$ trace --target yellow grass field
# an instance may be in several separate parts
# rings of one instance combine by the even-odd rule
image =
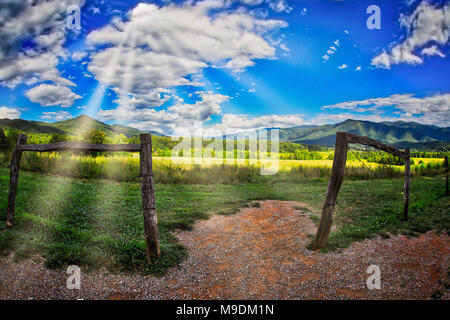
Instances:
[[[171,163],[187,167],[194,165],[200,165],[203,167],[210,167],[214,165],[222,165],[223,163],[220,159],[202,158],[190,158],[176,157],[172,158],[162,157],[153,157],[155,164],[167,164]],[[293,168],[301,166],[314,167],[332,167],[333,160],[279,160],[279,170],[283,171],[287,171]],[[364,165],[360,160],[347,160],[347,166],[352,167],[360,167],[365,166],[371,168],[375,168],[383,165],[381,164],[364,161]],[[251,165],[260,166],[261,164],[259,161],[255,162],[250,162],[249,160],[239,159],[235,159],[224,163],[228,164],[235,164],[243,166],[246,165]],[[412,158],[416,166],[419,165],[419,161],[423,161],[425,165],[429,163],[436,163],[443,162],[445,159],[437,158]]]

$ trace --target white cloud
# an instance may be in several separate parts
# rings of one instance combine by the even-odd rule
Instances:
[[[450,120],[448,116],[450,113],[450,92],[443,94],[435,94],[430,96],[420,97],[416,97],[411,94],[397,94],[382,98],[375,98],[357,101],[350,101],[322,107],[323,110],[337,109],[360,113],[372,113],[372,117],[376,116],[380,118],[390,117],[387,108],[393,108],[397,111],[393,111],[400,117],[397,120],[401,119],[407,121],[414,121],[428,124],[432,124],[442,126],[450,126]]]
[[[362,67],[361,66],[357,66],[355,69],[355,71],[361,71]]]
[[[74,93],[68,88],[64,86],[56,85],[45,84],[41,84],[27,91],[25,94],[30,101],[38,103],[43,106],[52,106],[69,107],[73,105],[74,101],[82,97]]]
[[[179,103],[172,106],[168,108],[168,111],[176,114],[180,116],[184,119],[191,119],[201,121],[207,121],[211,115],[219,115],[221,112],[221,103],[228,101],[230,97],[223,95],[219,94],[215,94],[211,92],[199,92],[198,94],[201,99],[194,104],[189,104]]]
[[[21,113],[18,109],[14,108],[4,107],[5,106],[1,107],[0,108],[0,119],[6,118],[9,119],[16,119],[20,117]]]
[[[135,7],[129,14],[129,22],[116,20],[114,24],[90,33],[87,38],[91,44],[110,44],[135,48],[147,48],[145,53],[152,52],[156,54],[186,59],[205,64],[216,64],[232,66],[237,65],[241,68],[253,65],[253,59],[274,58],[275,50],[262,36],[267,32],[276,28],[286,27],[286,23],[279,20],[261,20],[239,11],[233,12],[224,12],[211,17],[208,12],[224,5],[219,1],[204,1],[193,4],[186,3],[181,6],[172,5],[161,7],[151,4],[142,3]]]
[[[400,16],[400,24],[407,30],[407,38],[402,42],[392,47],[391,51],[384,51],[380,54],[372,59],[372,65],[381,68],[390,69],[392,65],[404,63],[415,65],[423,63],[423,59],[414,52],[417,49],[426,45],[431,42],[434,42],[441,45],[448,43],[450,32],[450,4],[447,4],[441,8],[437,8],[430,4],[426,1],[422,1],[420,4],[410,16]]]
[[[423,49],[421,52],[422,55],[425,56],[438,56],[442,58],[445,58],[445,54],[444,54],[438,49],[436,45],[434,45]]]
[[[288,3],[288,1],[284,0],[238,0],[238,2],[242,3],[249,6],[255,6],[259,5],[263,3],[267,3],[270,9],[278,13],[282,13],[282,12],[286,13],[290,13],[293,9]]]
[[[188,1],[181,4],[171,4],[159,7],[153,4],[141,3],[129,12],[127,21],[116,18],[110,25],[90,33],[86,39],[91,46],[109,45],[109,47],[92,54],[88,69],[98,80],[113,87],[119,97],[115,102],[119,104],[117,109],[100,112],[101,117],[110,118],[117,114],[130,113],[129,121],[142,122],[141,116],[146,118],[150,115],[161,119],[164,128],[170,128],[169,122],[180,122],[179,117],[196,114],[195,118],[202,118],[206,115],[215,114],[220,108],[220,102],[214,104],[210,93],[199,96],[203,101],[192,105],[178,103],[169,110],[155,111],[141,109],[161,106],[173,92],[173,88],[180,86],[203,86],[202,70],[208,67],[232,69],[234,71],[241,71],[254,65],[256,59],[275,59],[275,45],[280,45],[265,39],[268,33],[288,25],[284,21],[259,19],[243,10],[232,10],[228,1],[202,1],[194,2]],[[147,100],[149,93],[155,93],[156,99]],[[168,90],[164,96],[158,96],[163,90]],[[137,110],[136,100],[141,106]],[[289,50],[285,45],[282,50]],[[219,99],[217,94],[214,99]]]
[[[94,6],[90,6],[89,8],[88,6],[88,10],[92,12],[93,15],[100,14],[100,8]]]
[[[290,49],[284,44],[280,44],[280,48],[285,51],[288,52],[290,52]]]
[[[242,3],[247,5],[254,6],[259,5],[265,1],[266,0],[238,0]]]
[[[77,51],[73,53],[72,52],[71,59],[74,61],[79,61],[83,59],[87,56],[87,52],[83,51]]]
[[[158,107],[162,106],[165,102],[169,101],[173,91],[160,88],[151,90],[148,92],[137,95],[137,94],[133,95],[125,91],[121,91],[115,87],[114,91],[118,94],[118,99],[114,100],[113,102],[121,106],[129,106],[135,108]]]
[[[305,124],[304,120],[303,115],[298,114],[282,115],[274,115],[254,116],[244,115],[228,114],[224,114],[222,119],[222,123],[214,126],[215,129],[223,131],[227,130],[228,133],[233,133],[246,131],[265,128],[284,128],[296,126],[300,125]]]
[[[331,46],[327,49],[326,54],[325,54],[322,56],[323,62],[327,62],[330,58],[332,55],[336,53],[337,49],[340,45],[340,43],[339,39],[338,39],[333,42],[334,45]]]
[[[190,74],[198,73],[201,69],[207,66],[204,62],[197,60],[180,57],[163,53],[158,53],[138,48],[134,49],[129,48],[123,49],[119,47],[111,47],[94,55],[92,61],[89,63],[88,70],[95,75],[98,80],[106,84],[134,93],[141,94],[157,88],[167,88],[184,85],[199,85],[199,83],[191,81],[186,77]],[[133,60],[130,62],[131,56]]]
[[[284,0],[268,0],[269,7],[276,12],[280,13],[281,12],[289,13],[294,9]]]
[[[59,121],[71,118],[72,116],[69,112],[65,111],[60,111],[56,112],[43,112],[40,118],[42,119],[53,120]]]
[[[192,104],[185,104],[181,98],[177,103],[166,110],[157,110],[153,108],[140,108],[131,103],[120,103],[117,108],[109,110],[100,110],[97,115],[98,118],[105,121],[118,121],[128,123],[136,128],[156,130],[169,133],[174,131],[180,127],[192,127],[195,121],[208,121],[212,115],[216,115],[221,114],[221,103],[230,100],[228,96],[223,95],[210,92],[196,92],[199,100]]]
[[[153,108],[136,108],[129,105],[127,106],[122,105],[115,109],[109,110],[102,110],[96,115],[100,120],[118,122],[116,121],[124,122],[133,127],[143,130],[153,130],[168,134],[182,135],[191,131],[196,121],[205,122],[204,128],[206,136],[213,136],[225,133],[229,134],[269,127],[289,127],[299,125],[304,123],[302,115],[277,115],[255,116],[228,114],[221,114],[221,104],[229,100],[229,97],[211,92],[196,92],[199,100],[192,104],[186,104],[181,101],[166,110],[157,110]],[[211,115],[222,115],[222,120],[218,123],[207,125]]]
[[[61,77],[60,73],[56,67],[58,63],[57,57],[51,53],[47,53],[39,54],[30,53],[26,54],[19,54],[17,58],[13,60],[1,63],[0,64],[0,84],[8,87],[13,88],[20,83],[25,82],[32,84],[42,81],[50,81],[61,84],[71,86],[76,85],[71,81]]]
[[[443,126],[449,126],[448,115],[450,111],[450,94],[436,94],[432,96],[417,98],[412,95],[393,95],[389,97],[346,102],[323,107],[324,112],[308,118],[301,114],[252,116],[240,114],[222,114],[220,105],[229,99],[228,97],[210,92],[196,92],[200,98],[195,104],[184,104],[181,99],[175,107],[157,111],[156,109],[146,108],[120,107],[113,110],[101,110],[98,115],[101,120],[110,121],[125,121],[129,125],[142,130],[154,130],[168,134],[182,135],[191,132],[194,127],[195,121],[205,122],[203,126],[206,136],[217,136],[225,133],[230,134],[243,132],[265,128],[284,128],[309,124],[320,124],[341,122],[348,119],[363,120],[378,122],[403,120]],[[221,121],[212,124],[207,122],[212,114],[221,114]],[[332,110],[344,110],[336,113]]]
[[[304,16],[306,15],[308,10],[306,9],[308,8],[303,8],[300,13],[303,17]]]
[[[81,7],[85,0],[38,0],[34,1],[26,0],[24,1],[5,1],[0,8],[0,36],[2,40],[0,44],[0,85],[13,88],[20,83],[32,81],[34,83],[47,80],[68,85],[75,85],[68,80],[61,77],[60,73],[56,67],[59,63],[58,58],[65,58],[66,54],[63,46],[66,35],[65,20],[66,8],[70,5],[77,5]],[[32,49],[24,52],[19,52],[22,42],[32,40],[36,46]]]
[[[343,69],[348,68],[348,65],[344,64],[340,65],[342,66],[338,66],[338,69]]]

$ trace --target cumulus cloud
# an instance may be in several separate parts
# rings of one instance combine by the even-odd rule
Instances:
[[[88,70],[100,81],[104,83],[135,94],[142,94],[158,88],[169,88],[184,85],[201,85],[188,79],[186,75],[197,73],[203,68],[207,66],[204,62],[198,60],[180,57],[164,53],[158,53],[138,48],[133,49],[129,48],[112,47],[93,55],[93,60],[89,63]],[[130,62],[130,56],[134,58]]]
[[[216,129],[220,129],[227,132],[232,133],[240,132],[258,129],[267,128],[284,128],[296,126],[304,124],[305,122],[303,115],[296,114],[284,115],[275,115],[253,116],[244,115],[228,114],[224,114],[222,119],[222,123],[214,126]]]
[[[168,134],[182,135],[192,131],[196,122],[206,122],[210,120],[210,116],[221,114],[222,116],[221,122],[204,126],[205,135],[210,136],[217,136],[225,133],[230,134],[242,132],[250,130],[270,127],[281,128],[296,126],[304,123],[303,116],[295,114],[289,115],[274,115],[256,116],[229,114],[222,114],[221,107],[222,102],[229,101],[230,97],[212,92],[197,92],[198,100],[193,104],[186,104],[181,101],[166,110],[157,110],[153,108],[144,108],[140,109],[127,105],[121,105],[117,109],[109,110],[100,110],[96,117],[104,121],[122,121],[126,122],[131,126],[143,130],[154,130]]]
[[[268,3],[270,8],[276,12],[280,13],[281,12],[289,13],[294,9],[284,0],[269,0]]]
[[[92,44],[111,44],[117,46],[125,46],[133,49],[140,48],[147,48],[140,52],[136,52],[136,56],[150,52],[156,55],[181,58],[203,64],[213,64],[242,68],[253,65],[253,59],[274,58],[275,50],[263,37],[265,33],[276,28],[285,27],[287,23],[277,20],[261,20],[239,11],[229,13],[225,12],[211,16],[209,14],[211,10],[222,7],[224,3],[217,1],[204,1],[193,4],[188,2],[181,6],[173,5],[161,7],[151,4],[141,3],[132,10],[129,15],[129,21],[116,20],[114,24],[88,34],[87,40]],[[178,18],[183,15],[183,19]]]
[[[127,92],[115,88],[114,91],[118,94],[118,99],[112,101],[118,105],[131,107],[135,108],[158,107],[163,105],[166,102],[170,100],[172,94],[171,90],[160,88],[152,90],[148,92],[137,95],[133,95]]]
[[[221,104],[229,99],[229,97],[224,95],[219,94],[215,94],[211,92],[198,92],[200,100],[193,104],[189,104],[179,103],[172,106],[168,108],[169,111],[178,115],[185,119],[192,119],[200,121],[205,121],[209,120],[210,116],[215,114],[217,115],[221,113]]]
[[[425,48],[421,51],[422,55],[425,56],[438,56],[442,58],[446,57],[445,56],[445,54],[444,54],[438,49],[436,45],[432,45],[432,46]]]
[[[31,84],[41,81],[50,81],[69,86],[74,86],[75,84],[71,81],[60,76],[60,73],[56,67],[58,64],[58,59],[53,53],[46,53],[38,54],[30,52],[26,54],[19,54],[15,60],[0,62],[0,84],[12,88],[25,81]]]
[[[40,118],[43,119],[59,121],[71,118],[72,116],[69,112],[65,111],[58,111],[56,112],[43,112]]]
[[[74,93],[68,88],[64,86],[56,85],[45,84],[41,84],[25,92],[25,94],[30,101],[38,103],[43,106],[52,106],[69,107],[73,105],[74,101],[82,97]]]
[[[224,95],[213,93],[214,92],[197,92],[198,100],[193,104],[185,104],[181,99],[175,104],[167,109],[159,110],[152,108],[138,108],[136,104],[126,103],[121,103],[117,108],[108,110],[100,110],[97,115],[98,118],[105,121],[125,122],[137,128],[147,130],[149,129],[169,133],[180,127],[192,127],[195,121],[208,121],[212,115],[221,114],[221,104],[230,98]]]
[[[67,7],[71,5],[77,5],[81,7],[85,0],[26,0],[22,1],[4,0],[0,7],[0,48],[0,85],[7,86],[11,88],[22,82],[31,80],[35,82],[48,80],[69,85],[74,84],[62,78],[57,68],[59,58],[65,58],[66,54],[63,46],[66,37],[65,16]],[[30,41],[34,43],[33,49],[21,51],[23,41]]]
[[[202,86],[202,70],[209,67],[231,69],[235,71],[241,71],[254,65],[257,59],[275,59],[276,48],[274,43],[268,39],[268,33],[288,25],[281,20],[261,19],[250,14],[245,10],[232,10],[229,1],[187,1],[181,4],[172,4],[161,6],[145,3],[140,3],[128,13],[126,20],[117,18],[104,28],[91,32],[87,37],[87,42],[94,47],[108,45],[92,54],[88,69],[99,81],[112,87],[119,97],[115,102],[119,105],[116,109],[102,111],[98,114],[106,119],[129,112],[128,121],[137,123],[161,121],[161,128],[169,129],[173,126],[182,123],[182,117],[192,122],[192,119],[205,119],[214,114],[221,114],[220,104],[230,97],[209,92],[199,94],[200,100],[194,104],[177,103],[166,110],[156,111],[143,109],[158,107],[165,103],[175,87],[184,86]],[[245,1],[246,4],[258,4],[254,1]]]
[[[426,1],[422,1],[412,14],[408,16],[400,16],[400,24],[407,30],[407,38],[402,42],[393,46],[389,51],[385,51],[373,58],[371,63],[376,67],[390,69],[392,65],[405,63],[415,65],[424,63],[422,57],[415,53],[416,50],[432,42],[442,45],[447,44],[450,36],[450,3],[440,8],[435,7]],[[434,55],[439,55],[437,50],[430,49],[422,51],[422,55],[433,50]]]
[[[348,68],[348,65],[344,64],[343,64],[339,66],[338,65],[338,69],[343,69]]]
[[[254,6],[262,4],[265,0],[239,0],[239,2],[240,2],[247,5]]]
[[[251,6],[255,6],[263,4],[261,3],[266,3],[270,9],[278,13],[290,13],[293,9],[288,3],[288,1],[284,0],[236,0],[239,2],[246,5]],[[303,11],[306,15],[306,8],[304,8],[302,12],[301,12],[304,16]]]
[[[77,51],[72,53],[71,58],[74,61],[79,61],[83,59],[87,56],[87,52],[83,51]]]
[[[254,59],[275,59],[275,49],[262,37],[265,33],[276,28],[285,27],[287,23],[277,20],[262,20],[242,12],[225,12],[210,16],[210,10],[222,7],[224,3],[217,1],[204,1],[193,4],[189,2],[182,5],[169,5],[162,8],[152,4],[141,3],[130,12],[128,21],[116,20],[110,25],[90,33],[87,38],[89,43],[95,45],[108,44],[113,46],[95,54],[88,68],[101,81],[118,86],[120,81],[114,79],[128,77],[132,82],[126,90],[134,93],[136,85],[139,91],[161,87],[165,88],[183,85],[199,85],[187,79],[189,75],[197,73],[209,66],[230,68],[237,70],[254,65]]]
[[[398,94],[387,97],[345,102],[322,107],[323,110],[327,110],[336,109],[345,110],[357,113],[371,113],[371,115],[358,115],[361,117],[370,117],[378,119],[385,119],[390,114],[386,108],[391,108],[395,109],[394,114],[399,117],[394,118],[398,120],[413,121],[441,126],[450,126],[450,120],[448,116],[450,113],[450,92],[443,94],[438,94],[422,97],[416,97],[412,94]],[[339,115],[343,117],[348,115]]]
[[[0,119],[5,119],[3,118],[12,119],[16,119],[20,117],[21,113],[20,111],[15,108],[6,107],[2,106],[4,107],[0,107]]]

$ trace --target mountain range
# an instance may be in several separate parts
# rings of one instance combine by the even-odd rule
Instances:
[[[393,122],[375,122],[355,120],[347,120],[341,123],[316,126],[302,126],[280,129],[280,140],[284,141],[316,145],[333,146],[335,142],[335,136],[336,132],[348,132],[369,137],[384,143],[393,145],[402,148],[415,148],[415,146],[436,144],[437,143],[450,143],[450,127],[445,128],[411,122],[405,122],[401,121]]]
[[[280,129],[280,141],[299,143],[310,145],[334,146],[336,132],[345,131],[372,138],[384,143],[390,144],[400,148],[423,149],[437,149],[450,144],[450,127],[440,127],[412,122],[405,122],[401,121],[393,122],[375,122],[355,120],[347,120],[341,123],[312,126],[312,125],[300,126]],[[128,126],[120,125],[110,125],[84,115],[75,118],[52,123],[25,120],[21,119],[0,119],[0,127],[13,128],[21,130],[28,133],[43,133],[47,134],[58,133],[62,134],[75,135],[78,128],[82,125],[87,127],[104,131],[107,135],[118,134],[123,134],[129,137],[139,135],[142,131]],[[157,132],[147,131],[157,136],[165,136]]]
[[[83,127],[99,130],[104,132],[108,135],[119,134],[123,134],[128,137],[135,136],[145,132],[138,129],[131,127],[117,124],[111,125],[101,122],[85,115],[82,115],[77,117],[70,119],[52,123],[25,120],[21,119],[0,119],[0,128],[4,127],[18,129],[28,133],[36,133],[51,134],[55,133],[71,135],[76,135],[78,128]],[[152,131],[147,131],[156,136],[163,136],[165,135]]]

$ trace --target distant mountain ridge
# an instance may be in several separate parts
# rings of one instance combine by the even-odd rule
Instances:
[[[334,146],[336,132],[342,131],[349,132],[375,139],[381,142],[393,145],[399,148],[424,149],[436,149],[450,145],[450,127],[443,128],[431,125],[426,125],[413,122],[375,122],[355,120],[347,120],[342,123],[322,125],[307,125],[280,129],[280,141],[285,142],[292,142],[310,145],[318,145],[331,147]],[[135,136],[143,133],[143,131],[130,127],[122,125],[109,125],[84,115],[75,118],[52,123],[33,121],[18,119],[11,120],[7,119],[0,119],[0,128],[5,127],[19,129],[25,132],[32,133],[41,133],[50,134],[55,133],[75,135],[77,131],[83,124],[83,126],[104,131],[107,135],[118,134],[122,133],[128,137]],[[162,134],[152,131],[148,131],[155,136],[164,136]],[[232,137],[237,135],[229,135]]]
[[[441,142],[446,143],[450,142],[450,127],[443,128],[431,125],[425,125],[413,122],[381,122],[379,123],[367,121],[353,120],[347,120],[341,123],[316,126],[312,127],[308,126],[303,126],[280,129],[280,141],[294,142],[314,145],[333,146],[335,142],[335,136],[336,132],[349,132],[372,138],[384,143],[393,144],[399,147],[403,145],[413,146],[415,144],[421,144],[435,142]]]
[[[36,133],[51,134],[55,133],[72,135],[76,135],[78,129],[82,126],[91,129],[101,130],[108,135],[119,134],[123,134],[128,137],[135,136],[146,132],[134,128],[122,125],[109,125],[82,114],[81,116],[70,119],[52,123],[25,120],[21,119],[0,119],[0,128],[4,127],[18,129],[28,133]],[[153,131],[149,131],[152,135],[159,136],[163,136],[165,135]]]

